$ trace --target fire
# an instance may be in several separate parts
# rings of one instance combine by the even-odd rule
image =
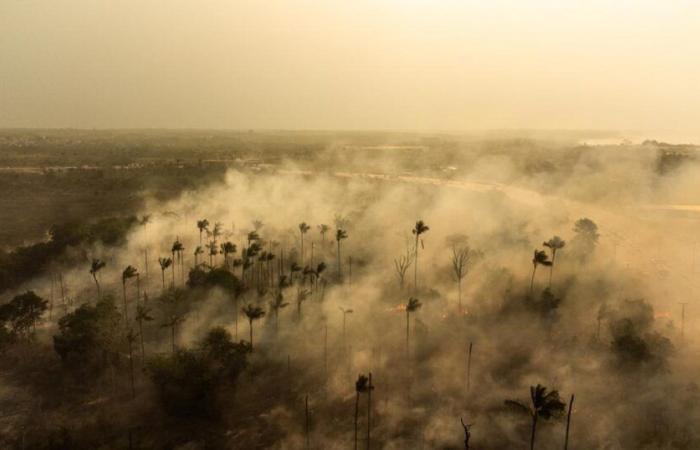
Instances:
[[[654,314],[654,318],[657,319],[665,318],[666,319],[670,318],[671,316],[670,312],[657,312]]]
[[[387,311],[392,312],[405,312],[406,310],[406,304],[400,304],[393,307],[388,308]]]

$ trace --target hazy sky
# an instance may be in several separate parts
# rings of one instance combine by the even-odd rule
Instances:
[[[688,0],[630,1],[555,1],[327,0],[201,0],[0,0],[0,127],[103,127],[373,129],[587,128],[662,129],[700,135],[700,2]]]

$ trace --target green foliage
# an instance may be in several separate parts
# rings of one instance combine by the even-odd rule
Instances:
[[[54,336],[54,348],[66,367],[80,372],[93,373],[98,373],[105,369],[109,363],[115,361],[118,355],[118,343],[120,316],[115,306],[113,297],[106,296],[94,306],[84,304],[73,312],[61,318],[58,323],[60,332]]]
[[[245,343],[232,343],[230,334],[221,328],[213,328],[196,349],[179,350],[172,355],[157,357],[149,363],[148,372],[152,381],[156,388],[159,401],[163,409],[170,415],[185,418],[190,417],[211,418],[218,416],[217,394],[224,385],[234,385],[239,374],[246,368],[246,358],[251,348]]]
[[[28,291],[23,294],[15,296],[10,302],[0,306],[0,323],[4,329],[8,325],[11,333],[15,335],[26,335],[31,328],[35,326],[36,323],[47,309],[48,302],[37,295],[32,291]]]

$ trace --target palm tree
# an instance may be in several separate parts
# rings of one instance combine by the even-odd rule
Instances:
[[[317,227],[321,235],[322,239],[323,248],[325,248],[326,240],[326,234],[330,229],[331,228],[327,225],[325,224],[321,224],[317,226]]]
[[[541,250],[535,249],[534,252],[532,261],[533,265],[533,270],[531,280],[530,290],[530,294],[532,294],[534,286],[534,282],[536,271],[538,265],[551,266],[552,262],[548,260],[547,252]]]
[[[177,237],[171,249],[173,261],[177,261],[179,263],[181,270],[181,277],[184,285],[184,280],[183,261],[182,254],[184,250],[184,246],[179,240]],[[175,263],[172,268],[173,282],[173,287],[175,284]]]
[[[172,353],[176,352],[175,351],[175,339],[176,327],[183,322],[185,319],[184,315],[176,315],[174,314],[170,316],[169,320],[162,324],[161,328],[169,327],[171,330],[171,341]]]
[[[567,419],[566,428],[565,439],[564,450],[568,450],[569,435],[571,418],[573,404],[574,402],[574,394],[572,394],[570,400],[568,407]]]
[[[358,430],[359,408],[359,404],[360,394],[363,393],[368,392],[369,386],[369,378],[361,374],[359,375],[355,383],[356,395],[355,410],[354,433],[354,449],[357,450],[358,446]]]
[[[336,232],[337,250],[337,268],[339,276],[342,278],[341,261],[341,240],[347,239],[348,235],[345,230],[339,228]]]
[[[298,320],[301,321],[302,313],[301,306],[303,302],[307,299],[310,293],[310,291],[301,288],[297,290],[297,296],[296,300],[298,316]]]
[[[151,218],[151,214],[145,214],[139,219],[139,223],[143,228],[145,236],[146,241],[146,245],[144,248],[144,256],[145,270],[146,278],[148,279],[148,236],[146,232],[146,227],[148,223],[150,223]]]
[[[415,236],[414,263],[414,293],[418,292],[417,291],[417,281],[418,259],[418,245],[420,236],[429,230],[429,228],[422,220],[418,220],[412,232]],[[420,240],[421,244],[422,246],[422,240]]]
[[[536,429],[538,418],[546,420],[551,418],[560,416],[564,412],[565,405],[560,399],[558,391],[554,390],[547,392],[547,388],[539,384],[536,386],[531,386],[530,391],[531,405],[527,405],[517,400],[506,400],[505,404],[530,415],[532,420],[530,444],[530,450],[534,450],[535,446]]]
[[[135,383],[134,376],[133,353],[133,344],[136,338],[135,334],[130,327],[126,336],[128,347],[129,356],[130,376],[131,391],[132,395],[132,399],[135,398]]]
[[[197,267],[199,265],[198,260],[198,256],[204,253],[202,246],[198,246],[195,248],[194,255],[195,267]]]
[[[555,236],[543,243],[543,245],[551,250],[551,261],[549,277],[549,287],[551,288],[552,279],[552,275],[555,261],[557,250],[564,248],[566,243],[560,237],[555,235]]]
[[[303,222],[298,225],[298,227],[300,232],[301,242],[301,263],[303,266],[304,262],[304,235],[307,233],[310,228],[311,227],[304,222]]]
[[[265,316],[265,312],[262,308],[249,303],[246,307],[242,308],[242,312],[246,315],[249,321],[250,335],[250,339],[251,353],[253,350],[253,322]]]
[[[410,297],[407,304],[405,305],[406,315],[406,348],[407,360],[410,359],[410,325],[410,314],[416,311],[421,308],[422,304],[418,299],[414,297]]]
[[[197,226],[199,230],[199,242],[201,247],[202,241],[202,235],[203,231],[207,230],[208,231],[209,222],[207,219],[197,220]]]
[[[371,400],[372,392],[374,388],[372,381],[372,374],[373,373],[369,372],[367,390],[367,400],[368,398],[367,409],[367,450],[370,450],[371,436]]]
[[[138,273],[137,269],[130,265],[124,269],[122,274],[123,294],[124,312],[125,326],[128,321],[127,305],[126,292],[126,284],[127,280],[131,278],[136,277]]]
[[[209,253],[210,264],[209,264],[212,269],[214,267],[214,263],[213,259],[218,253],[218,249],[217,242],[214,240],[209,242],[206,246],[209,250],[208,255]]]
[[[154,319],[150,314],[150,308],[144,305],[138,305],[136,313],[136,320],[138,324],[139,330],[140,344],[142,356],[142,361],[145,361],[145,350],[143,332],[143,321],[153,321]]]
[[[173,262],[171,258],[161,258],[163,257],[159,258],[159,263],[161,268],[162,274],[162,285],[163,291],[165,288],[165,275],[164,275],[167,268],[171,266]]]
[[[259,219],[256,219],[252,221],[252,224],[255,231],[258,231],[264,227],[264,225],[263,221]]]
[[[224,257],[224,263],[227,268],[228,268],[228,255],[234,253],[238,250],[237,249],[236,245],[229,241],[225,242],[226,243],[221,244],[221,253],[223,253]]]
[[[90,273],[92,276],[96,285],[98,302],[101,297],[101,291],[99,283],[97,278],[97,274],[101,269],[105,267],[106,263],[99,259],[92,259]]]
[[[288,306],[290,304],[285,301],[281,288],[274,297],[274,298],[270,303],[270,309],[273,313],[275,317],[275,331],[277,334],[279,327],[278,319],[279,317],[279,310]]]

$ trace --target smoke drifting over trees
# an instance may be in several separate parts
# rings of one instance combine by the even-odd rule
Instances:
[[[380,152],[374,156],[359,150],[349,165],[339,139],[309,160],[290,158],[267,167],[229,169],[224,178],[184,191],[170,200],[149,199],[132,218],[87,218],[81,226],[56,226],[47,241],[13,251],[3,260],[4,290],[0,318],[2,403],[16,414],[3,420],[3,448],[260,448],[490,449],[529,448],[687,449],[700,447],[696,349],[694,242],[697,230],[697,210],[678,208],[698,193],[691,181],[700,171],[691,157],[665,172],[658,169],[659,144],[613,148],[561,148],[550,157],[534,151],[526,158],[517,150],[490,151],[495,144],[487,140],[465,155],[435,152],[433,168],[407,168],[427,155]],[[688,302],[683,324],[679,304]],[[150,215],[147,225],[135,218]]]

